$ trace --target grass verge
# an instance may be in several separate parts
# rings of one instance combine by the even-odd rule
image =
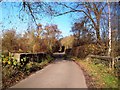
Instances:
[[[98,63],[100,64],[95,64],[94,62],[83,60],[77,59],[79,58],[74,58],[77,63],[83,68],[86,73],[89,73],[87,74],[91,77],[94,84],[92,85],[95,85],[94,88],[118,88],[118,85],[119,81],[117,77],[113,74],[114,70],[111,69],[102,64]]]

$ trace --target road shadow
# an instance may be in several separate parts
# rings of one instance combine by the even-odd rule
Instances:
[[[53,63],[65,62],[69,62],[72,61],[64,52],[62,53],[53,53],[54,62]]]

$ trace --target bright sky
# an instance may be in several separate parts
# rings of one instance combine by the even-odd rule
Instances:
[[[20,13],[19,14],[21,7],[17,5],[19,5],[19,2],[15,2],[13,3],[9,2],[5,2],[1,4],[0,7],[1,11],[0,9],[1,12],[0,13],[1,13],[0,18],[0,26],[1,24],[0,30],[6,29],[10,29],[13,28],[17,30],[17,32],[21,33],[25,31],[28,27],[28,25],[30,22],[30,20],[27,14],[23,13],[21,13],[25,16],[26,20],[23,20],[22,22],[22,20],[18,18]],[[47,18],[45,15],[44,19],[42,16],[42,19],[36,22],[43,24],[44,25],[53,23],[51,24],[57,24],[59,29],[62,31],[62,35],[65,36],[67,36],[71,34],[70,32],[72,24],[71,24],[73,20],[71,19],[70,15],[66,14],[67,15],[64,15],[52,18],[53,19]],[[14,5],[18,6],[19,7],[14,7]]]

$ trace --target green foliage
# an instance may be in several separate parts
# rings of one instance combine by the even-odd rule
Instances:
[[[29,76],[30,73],[40,69],[40,64],[36,62],[30,62],[27,64],[26,65],[24,69],[25,74],[28,74]]]
[[[7,65],[14,66],[14,68],[17,64],[18,66],[17,60],[13,58],[8,56],[6,57],[5,58],[3,54],[2,56],[2,63],[3,67]]]
[[[101,64],[105,66],[109,67],[109,61],[107,61],[99,59],[93,58],[92,61],[94,64]]]
[[[46,60],[49,62],[53,61],[54,59],[49,55],[48,54]]]

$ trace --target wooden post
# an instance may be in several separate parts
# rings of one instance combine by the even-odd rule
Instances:
[[[112,58],[112,68],[114,69],[115,60],[116,59]]]

